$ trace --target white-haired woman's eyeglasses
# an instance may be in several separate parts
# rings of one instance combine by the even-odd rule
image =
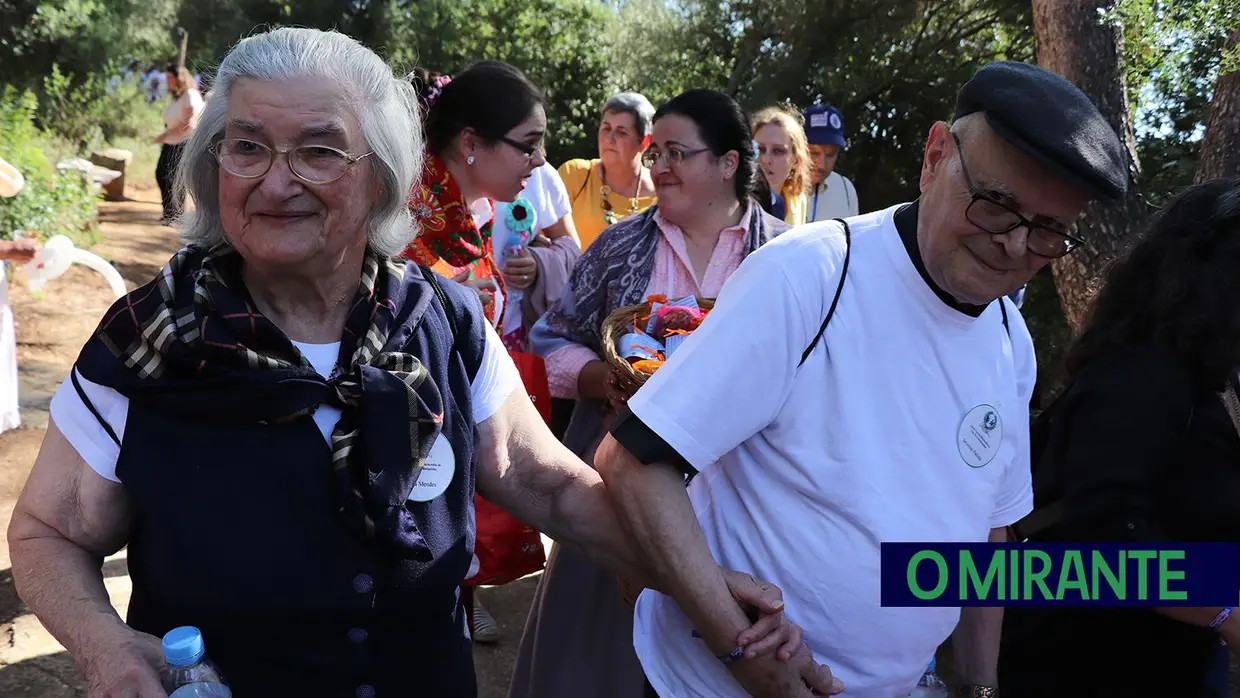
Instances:
[[[277,150],[258,142],[245,139],[225,139],[214,145],[212,151],[221,167],[234,176],[249,179],[259,178],[265,175],[279,156],[286,156],[289,168],[293,175],[307,183],[319,185],[331,183],[343,177],[354,164],[371,155],[373,151],[355,157],[346,152],[333,147],[318,145],[306,145],[284,150]]]

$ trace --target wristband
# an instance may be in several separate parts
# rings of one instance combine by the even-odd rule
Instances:
[[[1228,618],[1234,609],[1233,607],[1224,607],[1209,624],[1210,629],[1217,630]]]
[[[730,664],[744,658],[744,647],[738,646],[727,654],[717,656],[718,660],[725,664]],[[694,630],[691,633],[691,637],[699,639],[703,639],[703,637],[698,631]]]
[[[739,646],[726,655],[721,655],[716,657],[725,665],[738,661],[744,658],[744,649]]]

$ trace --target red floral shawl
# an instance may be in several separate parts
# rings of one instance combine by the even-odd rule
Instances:
[[[460,191],[459,187],[443,162],[436,156],[427,151],[421,178],[409,194],[408,205],[419,232],[412,244],[400,255],[450,278],[466,270],[470,271],[469,278],[489,278],[497,282],[506,299],[507,294],[502,276],[494,260],[491,235],[493,219],[479,228],[475,222],[471,210]],[[487,317],[494,325],[494,303],[483,308]]]

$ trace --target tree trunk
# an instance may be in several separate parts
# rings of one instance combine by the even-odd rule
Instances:
[[[1240,176],[1240,69],[1225,73],[1221,72],[1216,82],[1203,142],[1194,181],[1201,183],[1215,178]],[[1227,51],[1235,49],[1240,41],[1240,25],[1231,32],[1227,42]]]
[[[1054,262],[1053,269],[1058,294],[1069,325],[1075,333],[1080,330],[1105,267],[1124,247],[1143,223],[1149,210],[1142,195],[1143,184],[1122,70],[1122,27],[1100,14],[1114,8],[1115,0],[1032,0],[1037,60],[1040,65],[1067,78],[1088,96],[1119,135],[1128,152],[1130,172],[1128,194],[1122,202],[1093,202],[1088,205],[1079,223],[1080,232],[1086,242],[1073,253]]]

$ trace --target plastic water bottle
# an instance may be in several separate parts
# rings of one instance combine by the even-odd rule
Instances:
[[[231,698],[231,691],[217,669],[205,656],[205,645],[200,631],[196,627],[184,626],[169,631],[163,638],[162,645],[167,669],[162,679],[164,689],[171,698]]]
[[[909,698],[949,698],[949,693],[946,684],[936,675],[936,661],[932,658],[923,676],[919,681],[914,691],[910,694]]]

